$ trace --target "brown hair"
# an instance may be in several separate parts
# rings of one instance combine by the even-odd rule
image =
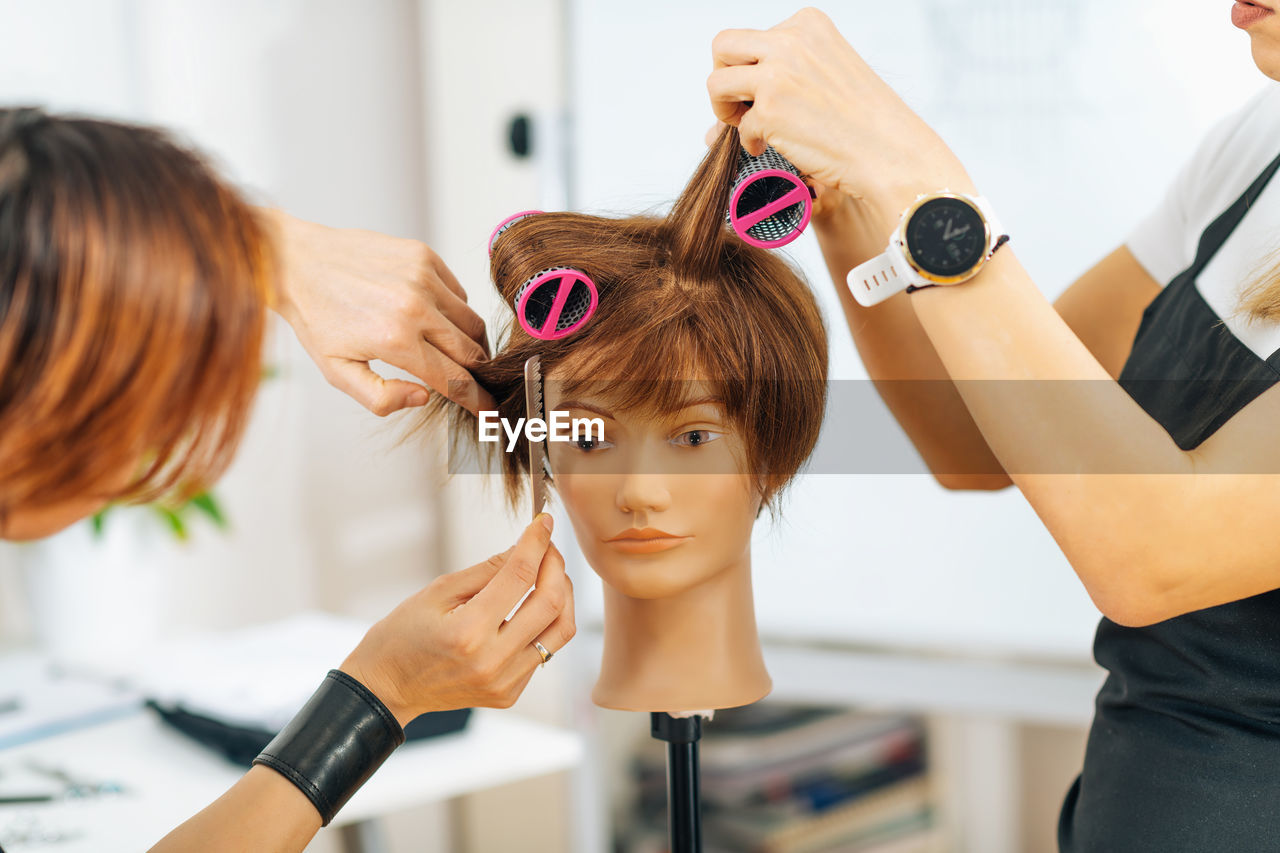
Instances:
[[[563,362],[566,394],[588,384],[605,393],[617,410],[668,413],[687,403],[683,379],[700,378],[709,383],[746,448],[748,468],[766,505],[797,472],[816,444],[825,406],[827,366],[826,334],[816,302],[802,276],[778,254],[747,244],[725,226],[725,213],[736,173],[740,147],[736,128],[727,128],[717,140],[666,217],[640,216],[616,219],[569,213],[545,213],[517,221],[494,242],[491,276],[503,300],[510,306],[522,284],[547,267],[570,266],[589,274],[599,290],[599,305],[592,319],[579,331],[555,342],[534,339],[512,320],[493,359],[472,369],[476,377],[494,396],[501,417],[512,422],[524,415],[523,364],[528,357],[539,353],[544,375]],[[513,504],[518,500],[528,468],[524,436],[512,453],[503,453],[501,463],[507,494]],[[454,450],[477,444],[476,418],[436,397],[429,419],[452,407]]]
[[[271,270],[268,243],[249,206],[193,153],[157,130],[100,120],[50,116],[36,109],[0,109],[0,510],[43,506],[87,494],[109,499],[152,499],[170,491],[187,494],[211,481],[225,468],[243,430],[260,375],[260,355]],[[118,481],[121,467],[136,458],[140,467],[122,488]]]

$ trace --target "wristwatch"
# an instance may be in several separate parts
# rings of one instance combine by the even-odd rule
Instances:
[[[995,251],[1008,239],[985,198],[944,191],[919,197],[903,214],[885,252],[851,270],[847,277],[847,285],[858,303],[870,307],[901,291],[909,292],[927,287],[957,284],[974,277]]]

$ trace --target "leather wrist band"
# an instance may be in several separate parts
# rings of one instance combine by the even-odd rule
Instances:
[[[321,815],[326,826],[355,792],[405,739],[403,729],[382,702],[360,682],[340,671],[332,669],[307,703],[262,751],[253,763],[266,765],[288,778],[310,799]]]

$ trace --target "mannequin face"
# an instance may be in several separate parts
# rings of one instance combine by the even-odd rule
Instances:
[[[1232,10],[1232,22],[1243,29],[1249,34],[1253,61],[1263,73],[1274,80],[1280,80],[1280,16],[1274,12],[1280,5],[1276,0],[1238,0]]]
[[[671,415],[648,417],[616,411],[605,396],[585,394],[564,395],[555,369],[547,376],[547,410],[566,410],[572,418],[600,418],[604,424],[604,441],[548,442],[549,459],[559,493],[585,557],[605,583],[630,598],[652,599],[676,596],[741,563],[749,554],[750,534],[762,502],[742,461],[746,458],[743,445],[704,383],[688,381],[687,406]]]

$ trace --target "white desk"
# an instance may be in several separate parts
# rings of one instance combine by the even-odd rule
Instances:
[[[128,789],[125,794],[81,800],[60,800],[49,804],[0,806],[0,839],[12,821],[38,821],[42,828],[77,833],[76,838],[55,844],[31,845],[5,844],[6,853],[41,850],[59,853],[107,853],[145,850],[168,831],[217,797],[245,772],[163,724],[147,711],[116,720],[0,751],[0,771],[32,759],[93,782],[116,780]],[[333,826],[348,825],[421,804],[443,800],[494,786],[573,768],[583,760],[582,738],[573,733],[529,721],[509,712],[480,709],[473,713],[465,732],[402,745],[336,817]]]

